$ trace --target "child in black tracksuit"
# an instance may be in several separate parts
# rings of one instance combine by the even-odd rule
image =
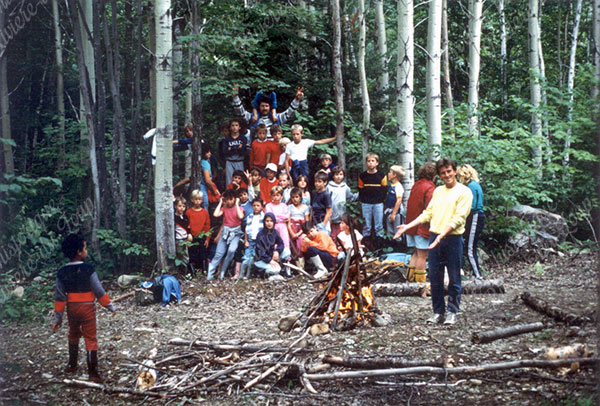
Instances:
[[[96,330],[95,299],[98,299],[99,303],[114,313],[115,309],[113,304],[104,290],[92,265],[84,263],[87,256],[86,242],[82,237],[76,234],[71,234],[62,242],[62,252],[71,260],[57,272],[54,307],[55,313],[55,321],[53,325],[53,333],[62,325],[63,314],[66,306],[69,325],[68,341],[69,345],[69,359],[66,371],[72,374],[77,369],[78,347],[79,340],[83,335],[87,351],[88,372],[90,381],[102,383],[102,379],[98,372],[97,363],[97,354],[98,346]]]

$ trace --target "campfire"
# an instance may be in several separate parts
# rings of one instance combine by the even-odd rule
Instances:
[[[304,326],[320,323],[326,323],[331,330],[348,330],[366,322],[373,322],[379,312],[375,305],[374,297],[372,293],[371,282],[379,276],[375,274],[367,275],[365,265],[358,246],[353,227],[350,230],[353,245],[353,249],[348,252],[344,262],[337,267],[328,280],[314,281],[323,284],[323,289],[311,301],[302,316]]]

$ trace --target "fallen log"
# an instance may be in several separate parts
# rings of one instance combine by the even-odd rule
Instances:
[[[395,368],[401,368],[421,366],[445,367],[445,363],[443,359],[433,360],[411,360],[380,357],[368,358],[344,358],[336,356],[325,355],[321,361],[324,363],[351,368],[372,369]]]
[[[144,390],[140,390],[117,386],[109,386],[102,384],[86,381],[74,379],[64,379],[63,382],[68,385],[95,389],[99,389],[111,393],[123,393],[141,396],[146,396],[160,398],[166,398],[168,394],[164,393],[153,392]]]
[[[136,292],[137,291],[133,290],[129,292],[119,296],[116,298],[112,299],[112,302],[115,303],[120,301],[126,298],[134,296]]]
[[[399,284],[374,284],[372,288],[373,294],[377,296],[423,296],[424,292],[430,289],[430,283],[401,283]],[[462,283],[462,294],[494,294],[505,293],[503,281],[499,279],[492,280],[473,280]],[[445,285],[445,292],[449,288]]]
[[[523,292],[521,298],[526,305],[534,310],[539,312],[552,318],[558,322],[563,322],[569,325],[580,325],[591,321],[590,317],[583,316],[565,311],[556,306],[551,305],[545,301],[533,295],[529,292]]]
[[[397,375],[421,375],[426,374],[446,376],[446,375],[463,374],[471,375],[486,372],[512,369],[531,368],[553,368],[579,363],[580,365],[595,366],[599,360],[598,358],[575,358],[573,359],[547,360],[523,360],[470,366],[446,368],[423,366],[416,367],[350,371],[343,371],[330,373],[314,374],[305,373],[302,377],[310,381],[329,380],[356,378],[362,378]]]
[[[500,339],[511,337],[517,335],[538,331],[542,330],[547,327],[544,323],[540,322],[517,325],[485,332],[472,332],[472,343],[479,344],[488,343]]]

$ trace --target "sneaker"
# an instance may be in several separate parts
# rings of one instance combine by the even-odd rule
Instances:
[[[443,324],[448,325],[453,325],[455,324],[457,320],[457,314],[452,312],[448,312],[448,313],[443,323]]]
[[[431,318],[427,319],[426,323],[437,324],[441,324],[444,319],[444,315],[442,314],[434,314]]]

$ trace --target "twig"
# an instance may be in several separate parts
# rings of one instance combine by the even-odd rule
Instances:
[[[86,388],[98,389],[112,393],[124,393],[142,396],[147,396],[161,398],[166,398],[168,394],[164,393],[159,393],[139,390],[117,386],[113,387],[91,382],[74,379],[64,379],[63,382],[68,385],[73,386],[88,387]]]

